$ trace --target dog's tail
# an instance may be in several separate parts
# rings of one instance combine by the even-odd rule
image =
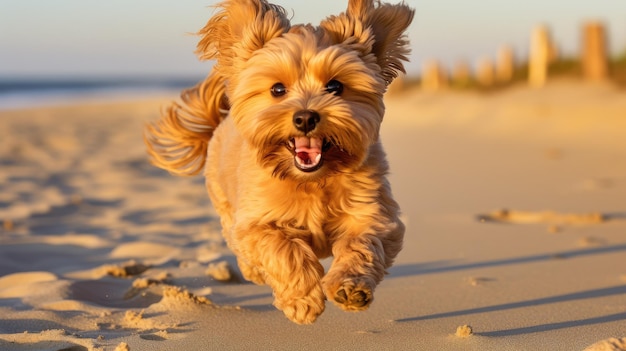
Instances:
[[[152,163],[157,166],[177,175],[195,175],[201,172],[205,164],[208,144],[216,127],[226,116],[229,106],[225,93],[224,77],[214,71],[203,81],[194,87],[183,91],[181,95],[182,103],[174,102],[163,112],[159,120],[146,126],[144,138]]]

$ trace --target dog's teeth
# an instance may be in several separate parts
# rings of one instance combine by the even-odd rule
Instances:
[[[318,154],[315,159],[315,164],[318,164],[320,162],[321,158],[322,155],[320,154]]]

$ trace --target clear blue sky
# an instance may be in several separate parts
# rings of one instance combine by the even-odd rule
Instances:
[[[10,76],[90,76],[131,75],[135,76],[202,75],[208,71],[209,64],[197,62],[193,52],[197,38],[189,34],[201,28],[212,13],[210,6],[217,2],[210,0],[0,0],[0,78]],[[536,24],[543,23],[550,25],[553,36],[565,54],[574,54],[579,48],[579,24],[588,19],[598,19],[607,23],[610,33],[610,48],[615,53],[626,50],[626,0],[407,0],[408,4],[416,9],[416,17],[409,31],[413,49],[412,62],[407,66],[410,73],[418,72],[424,60],[434,58],[449,64],[461,58],[473,62],[486,57],[492,57],[502,44],[511,44],[520,56],[525,55],[531,30]],[[329,14],[338,13],[345,9],[347,1],[329,0],[274,0],[294,14],[293,23],[309,22],[316,23]]]

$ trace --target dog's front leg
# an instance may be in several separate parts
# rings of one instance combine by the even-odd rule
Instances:
[[[322,283],[326,296],[345,311],[359,311],[367,309],[373,300],[374,289],[383,278],[386,273],[386,268],[390,267],[401,248],[404,231],[404,225],[399,221],[390,224],[387,231],[375,233],[357,235],[345,234],[336,239],[332,249],[334,260],[330,269],[323,279]]]
[[[324,273],[324,269],[311,248],[303,239],[296,237],[291,237],[283,231],[273,226],[252,226],[240,232],[240,250],[247,262],[258,270],[264,273],[265,281],[272,288],[275,298],[274,305],[279,309],[292,321],[299,324],[312,324],[324,310],[325,304],[325,296],[322,289],[320,280]]]

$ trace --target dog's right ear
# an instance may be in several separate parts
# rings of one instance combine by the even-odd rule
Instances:
[[[202,60],[216,59],[218,64],[214,67],[223,77],[230,77],[241,69],[240,65],[249,59],[253,52],[261,48],[271,39],[280,36],[289,30],[290,24],[285,11],[282,7],[271,4],[264,0],[227,0],[216,6],[219,10],[198,33],[202,37],[198,44],[196,53]]]

